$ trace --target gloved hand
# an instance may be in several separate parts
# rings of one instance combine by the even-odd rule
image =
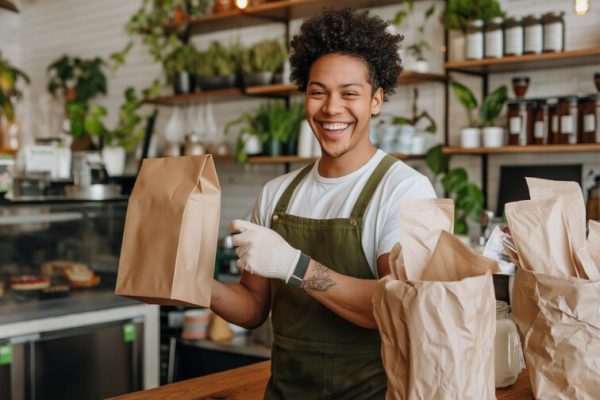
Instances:
[[[235,251],[239,258],[236,263],[238,267],[251,273],[270,278],[274,278],[283,280],[287,283],[295,268],[301,255],[301,251],[292,247],[276,232],[268,228],[245,221],[236,219],[231,222],[229,228],[232,233],[235,233],[232,238],[234,246],[237,246]]]

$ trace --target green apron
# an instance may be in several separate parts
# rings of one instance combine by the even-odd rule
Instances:
[[[274,338],[272,352],[271,376],[265,394],[265,399],[334,399],[338,400],[381,399],[385,397],[387,382],[380,355],[380,337],[377,330],[362,328],[343,319],[311,297],[301,289],[287,285],[279,280],[271,280],[271,301]],[[289,202],[296,187],[309,172],[313,165],[306,166],[285,190],[273,213],[271,228],[282,236],[293,247],[299,249],[321,264],[341,274],[363,279],[376,279],[373,275],[362,247],[362,235],[363,217],[374,192],[382,178],[396,159],[387,155],[381,161],[370,177],[358,198],[349,218],[313,219],[286,214]]]

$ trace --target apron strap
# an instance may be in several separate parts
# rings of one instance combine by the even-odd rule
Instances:
[[[359,196],[350,215],[351,218],[359,219],[363,217],[373,195],[380,182],[391,166],[398,160],[393,156],[386,154],[372,173]]]
[[[279,200],[276,206],[273,214],[284,214],[288,207],[289,202],[292,196],[294,191],[303,178],[307,175],[314,165],[314,163],[311,163],[303,168],[296,176],[286,189]]]

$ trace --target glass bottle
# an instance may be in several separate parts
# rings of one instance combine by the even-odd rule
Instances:
[[[519,56],[523,54],[523,27],[522,20],[517,17],[510,17],[504,20],[504,56]]]
[[[545,101],[541,100],[536,104],[535,110],[534,135],[534,144],[548,144],[549,132],[549,125],[548,106]]]
[[[580,140],[581,143],[596,143],[597,121],[597,104],[600,104],[600,95],[591,95],[580,99],[579,106],[579,131],[581,135]]]
[[[578,98],[575,96],[568,96],[560,99],[557,107],[557,111],[559,119],[559,132],[554,143],[559,144],[576,144],[578,141]]]
[[[503,56],[503,31],[502,26],[503,21],[501,17],[495,17],[488,21],[485,28],[485,58],[499,58]]]
[[[509,145],[517,145],[524,146],[533,143],[533,110],[532,103],[528,101],[516,101],[507,103],[508,112],[509,140]]]
[[[495,387],[498,388],[506,387],[515,383],[518,377],[520,370],[519,366],[520,348],[519,339],[516,325],[509,315],[508,310],[508,304],[503,301],[496,301],[496,323],[495,346]]]
[[[484,25],[482,20],[474,20],[467,23],[466,46],[466,58],[469,60],[481,60],[483,57],[484,36],[483,31],[483,25]]]

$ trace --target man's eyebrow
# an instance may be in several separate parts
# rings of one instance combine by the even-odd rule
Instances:
[[[359,83],[345,83],[347,84],[342,84],[337,87],[340,88],[347,88],[353,86],[363,87],[363,84]],[[326,87],[326,85],[318,81],[312,81],[308,83],[308,86],[315,85],[323,87]]]

